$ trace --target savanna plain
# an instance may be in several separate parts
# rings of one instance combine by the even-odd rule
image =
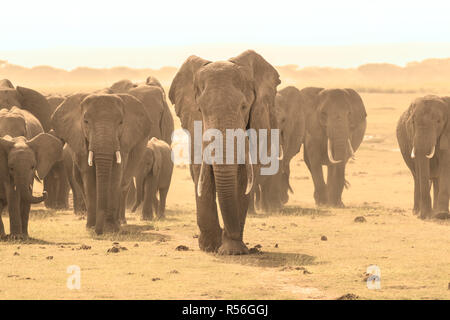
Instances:
[[[351,187],[342,194],[346,208],[338,209],[315,206],[313,198],[313,182],[303,160],[303,149],[291,163],[291,184],[294,191],[283,211],[268,214],[260,212],[247,218],[244,240],[255,253],[244,256],[220,256],[200,251],[197,244],[198,228],[196,224],[194,188],[187,165],[175,167],[167,202],[166,219],[158,221],[141,221],[139,214],[127,212],[128,224],[123,226],[120,233],[97,236],[85,228],[86,219],[69,211],[53,211],[40,205],[32,207],[29,241],[0,241],[0,299],[335,299],[340,298],[379,299],[450,299],[450,221],[421,220],[412,214],[413,180],[401,157],[396,140],[395,129],[398,118],[414,98],[425,93],[376,93],[360,92],[368,112],[368,125],[364,142],[348,165],[346,175]],[[67,268],[73,264],[81,268],[81,288],[72,290],[67,287],[68,277]],[[375,264],[380,270],[380,289],[369,289],[367,285],[367,268]],[[9,230],[8,213],[4,212],[3,219],[7,234]],[[176,126],[180,127],[178,118],[174,115]],[[43,187],[36,182],[35,191]]]

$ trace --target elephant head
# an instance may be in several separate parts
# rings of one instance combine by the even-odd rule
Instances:
[[[0,108],[5,108],[9,109],[14,106],[16,106],[28,111],[34,115],[40,122],[46,133],[50,128],[50,118],[52,109],[45,97],[37,91],[19,86],[15,88],[9,80],[5,79],[0,82]]]
[[[60,160],[62,156],[62,151],[63,145],[59,139],[49,134],[42,133],[29,140],[22,136],[13,138],[6,136],[0,139],[0,165],[3,173],[9,172],[9,180],[14,189],[19,192],[21,199],[30,203],[38,203],[46,199],[46,193],[39,197],[33,197],[31,188],[36,171],[40,179],[45,177],[55,162]]]
[[[304,101],[305,111],[305,115],[314,114],[318,121],[307,121],[307,126],[315,132],[321,132],[326,139],[328,157],[330,164],[335,164],[347,161],[349,157],[353,156],[354,151],[351,142],[352,134],[354,130],[367,116],[364,105],[359,95],[352,89],[333,89],[311,88],[306,88],[301,91]],[[312,128],[310,127],[318,124],[319,128]]]
[[[441,145],[448,145],[446,133],[443,135],[445,129],[447,125],[449,109],[449,105],[445,100],[436,96],[426,96],[415,100],[411,105],[409,110],[410,114],[406,121],[407,131],[412,143],[411,157],[424,160],[433,158],[437,146],[441,139]]]
[[[248,50],[236,57],[225,61],[211,62],[195,56],[189,57],[180,68],[173,81],[169,93],[169,98],[175,106],[176,113],[180,119],[183,128],[189,130],[193,134],[193,120],[203,120],[203,130],[213,129],[219,130],[225,138],[227,129],[265,129],[270,130],[276,122],[274,112],[274,103],[277,86],[280,82],[278,72],[262,57],[254,51]],[[231,225],[241,224],[242,232],[243,226],[236,214],[238,210],[238,165],[213,163],[212,170],[204,170],[205,163],[202,163],[198,188],[201,194],[204,171],[212,172],[214,179],[225,227],[224,236],[233,239],[239,239],[240,235],[235,233],[237,229],[231,230]],[[247,192],[252,183],[253,171],[247,164]],[[226,146],[222,157],[226,158]]]
[[[112,201],[116,201],[117,195],[110,192],[110,190],[118,190],[121,182],[121,174],[116,174],[126,167],[126,163],[129,154],[138,143],[148,137],[149,131],[148,124],[149,120],[141,102],[127,94],[97,94],[87,95],[79,94],[67,98],[55,111],[52,116],[52,123],[57,135],[64,140],[83,163],[77,163],[82,168],[89,166],[95,166],[96,182],[96,222],[95,230],[99,235],[103,232],[105,213],[117,209],[108,207]]]

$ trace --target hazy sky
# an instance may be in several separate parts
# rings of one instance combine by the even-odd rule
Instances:
[[[137,67],[156,67],[164,65],[180,65],[187,54],[199,54],[197,50],[210,59],[224,59],[237,54],[244,48],[258,48],[264,51],[276,48],[282,51],[279,55],[270,53],[284,64],[347,66],[379,60],[401,64],[411,60],[429,57],[450,57],[450,2],[437,0],[407,1],[381,0],[377,1],[347,0],[332,1],[244,0],[216,0],[157,1],[122,0],[32,1],[2,1],[0,21],[0,59],[27,66],[45,64],[66,68],[72,68],[78,65],[99,66],[125,65]],[[418,52],[408,52],[411,45]]]

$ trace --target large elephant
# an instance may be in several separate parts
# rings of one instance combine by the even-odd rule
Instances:
[[[275,175],[260,177],[259,187],[256,191],[256,197],[260,208],[265,211],[271,211],[281,209],[284,204],[289,200],[289,191],[293,192],[289,182],[290,174],[290,163],[293,157],[299,153],[305,137],[305,117],[303,97],[299,89],[289,86],[278,91],[275,101],[275,111],[277,123],[280,133],[280,143],[283,153],[282,159],[280,159],[280,167],[279,172]]]
[[[151,134],[150,132],[150,137],[155,137],[164,141],[170,145],[171,143],[171,138],[174,128],[174,120],[167,104],[164,90],[159,81],[155,78],[150,76],[147,79],[145,84],[135,84],[128,80],[122,80],[115,83],[105,91],[108,93],[116,94],[121,93],[126,93],[135,97],[143,103],[153,124]]]
[[[139,100],[128,94],[77,94],[69,97],[56,109],[52,116],[52,125],[57,136],[66,141],[75,155],[75,165],[79,174],[74,176],[83,187],[87,209],[87,228],[95,227],[96,234],[101,234],[105,231],[118,231],[120,227],[119,218],[125,214],[125,205],[127,193],[138,164],[144,152],[150,132],[150,120],[143,105]]]
[[[18,86],[14,87],[10,80],[4,79],[0,81],[0,108],[5,108],[9,109],[14,106],[15,106],[28,111],[36,117],[42,125],[44,132],[48,132],[51,128],[50,121],[50,117],[54,109],[54,108],[41,93],[31,89]],[[63,167],[61,164],[56,163],[44,180],[44,189],[47,193],[48,197],[45,201],[45,205],[50,208],[67,208],[67,195],[68,190]]]
[[[450,97],[426,96],[415,100],[399,119],[397,127],[397,137],[400,149],[404,160],[411,171],[414,179],[414,213],[419,214],[422,219],[433,216],[430,193],[430,181],[432,182],[434,194],[433,208],[437,217],[448,217],[450,166],[450,128],[448,122],[450,111]]]
[[[311,173],[314,185],[314,198],[317,205],[327,205],[337,207],[343,207],[342,196],[343,189],[346,184],[345,175],[345,168],[348,160],[359,147],[363,139],[366,128],[366,111],[362,100],[358,93],[352,89],[328,89],[309,87],[300,90],[303,102],[306,119],[306,129],[304,153],[304,160]],[[323,175],[322,165],[328,166],[328,174],[326,184]]]
[[[32,189],[36,170],[39,178],[44,178],[54,163],[61,158],[62,148],[62,142],[48,133],[43,133],[43,129],[38,119],[29,112],[16,107],[9,109],[0,109],[0,146],[0,214],[7,203],[10,220],[10,232],[13,237],[26,237],[28,233],[28,219],[31,204],[42,202],[46,197],[46,193],[38,197],[33,196]],[[4,227],[0,216],[0,236],[5,235]]]
[[[180,118],[182,127],[188,131],[194,139],[194,121],[202,121],[204,130],[215,129],[225,137],[227,129],[265,129],[270,131],[275,117],[273,109],[277,86],[280,82],[278,72],[261,56],[253,51],[249,50],[227,61],[211,62],[195,56],[189,57],[178,71],[170,87],[169,98],[175,106],[176,114]],[[248,206],[248,193],[252,188],[254,174],[260,171],[254,169],[260,165],[251,166],[246,152],[246,164],[223,164],[217,163],[207,164],[203,156],[201,164],[191,162],[190,169],[195,186],[197,213],[197,222],[200,230],[199,241],[200,249],[206,251],[216,251],[220,254],[245,254],[249,251],[243,241],[244,228]],[[223,233],[219,223],[216,201],[216,191],[224,225]],[[227,149],[225,139],[219,147],[223,148],[225,158]],[[191,144],[191,156],[195,158],[194,152],[194,144]]]
[[[171,147],[165,142],[154,137],[148,142],[145,153],[140,162],[138,172],[136,179],[136,187],[137,191],[136,202],[132,209],[132,213],[137,209],[143,200],[142,213],[143,220],[153,220],[153,208],[158,219],[164,218],[166,200],[171,181],[173,169],[173,163],[171,159]],[[156,197],[159,192],[159,201]]]

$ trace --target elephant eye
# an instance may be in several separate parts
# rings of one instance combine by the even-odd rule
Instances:
[[[119,125],[122,125],[123,123],[123,121],[121,121],[120,120]]]
[[[87,124],[88,124],[88,120],[84,119],[84,123]]]

